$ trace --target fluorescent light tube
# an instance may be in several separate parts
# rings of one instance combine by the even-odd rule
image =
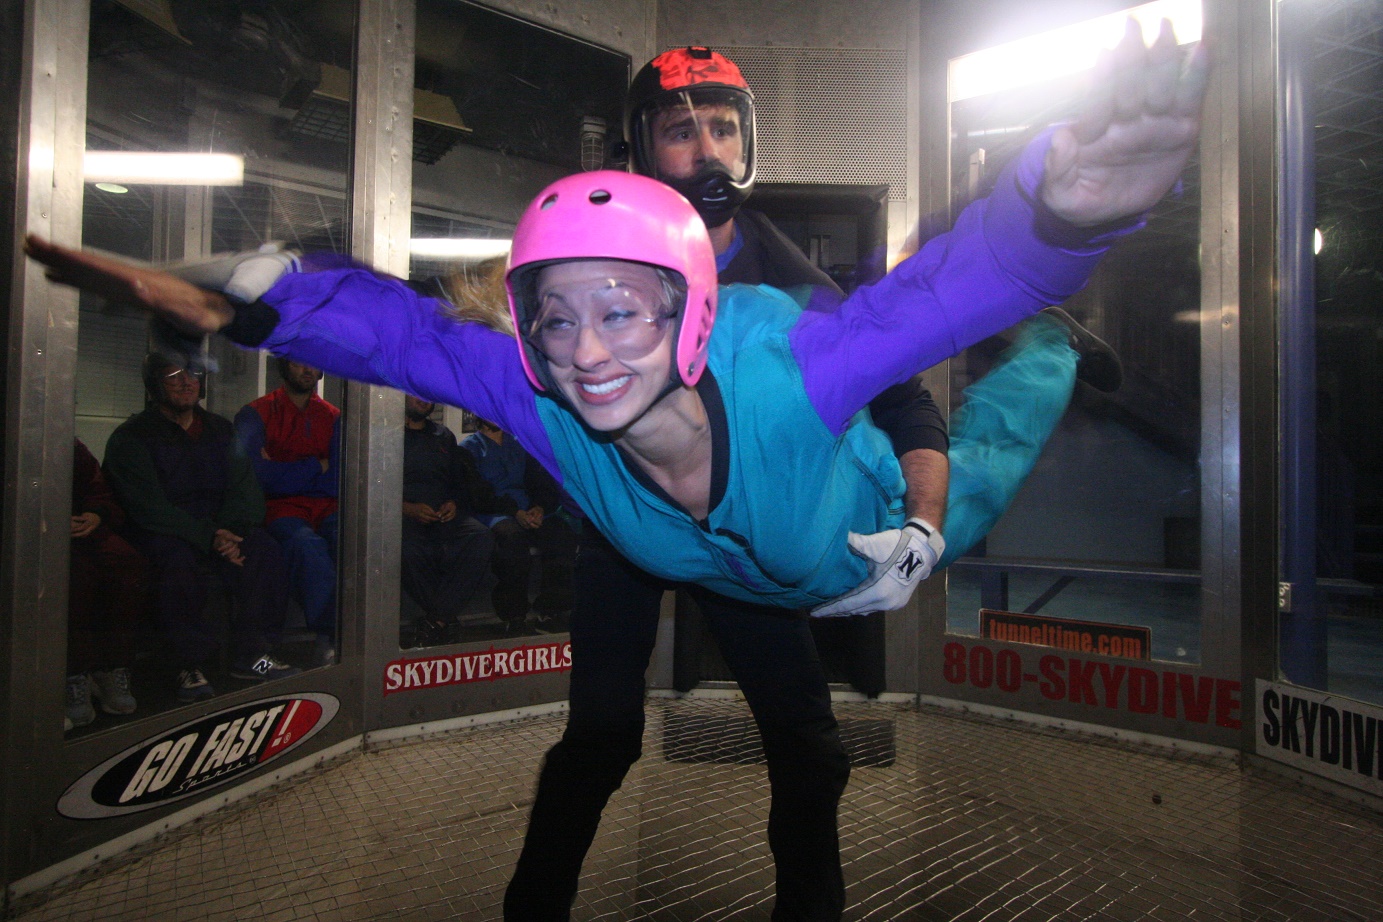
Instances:
[[[185,153],[122,151],[89,151],[84,153],[84,178],[86,182],[111,182],[127,185],[151,184],[166,185],[238,186],[244,183],[244,158],[238,155],[209,153]]]
[[[1133,18],[1141,25],[1146,43],[1155,39],[1163,19],[1171,20],[1178,44],[1196,42],[1201,38],[1202,16],[1200,0],[1159,0],[1147,4],[989,48],[949,61],[949,98],[951,102],[1004,91],[1092,69],[1100,51],[1113,48],[1123,38],[1126,20]]]

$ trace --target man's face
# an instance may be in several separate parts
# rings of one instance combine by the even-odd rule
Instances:
[[[314,367],[289,360],[283,367],[283,378],[285,386],[291,393],[302,394],[315,392],[317,384],[322,379],[322,372]]]
[[[652,116],[650,137],[657,178],[686,180],[695,175],[703,166],[712,161],[718,161],[736,181],[742,179],[746,170],[740,111],[732,105],[717,105],[679,106],[663,109]]]
[[[435,404],[418,397],[410,395],[405,396],[405,410],[407,418],[416,422],[426,421],[433,411]]]
[[[184,412],[193,408],[199,401],[201,394],[201,376],[194,375],[183,369],[170,366],[164,372],[159,381],[160,395],[159,403],[168,409],[177,412]]]

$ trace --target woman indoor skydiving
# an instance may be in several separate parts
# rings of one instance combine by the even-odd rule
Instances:
[[[551,471],[622,554],[661,580],[691,584],[762,731],[772,793],[768,837],[778,866],[775,919],[837,919],[844,903],[835,811],[850,772],[804,612],[847,595],[860,612],[900,607],[936,562],[945,542],[922,523],[902,519],[902,476],[888,440],[860,411],[878,392],[1078,291],[1111,241],[1130,231],[1173,184],[1196,144],[1207,68],[1200,52],[1184,68],[1169,31],[1150,49],[1128,36],[1080,121],[1042,134],[1008,167],[991,196],[965,209],[954,227],[832,313],[802,313],[791,298],[768,287],[732,286],[717,292],[714,256],[704,224],[684,198],[656,180],[616,172],[585,173],[554,182],[527,208],[515,232],[507,287],[517,340],[478,325],[457,322],[443,305],[388,277],[326,257],[262,255],[240,263],[219,294],[160,273],[30,239],[27,250],[56,280],[147,308],[190,335],[219,332],[243,346],[264,348],[332,373],[468,408],[510,432]],[[563,738],[547,756],[522,857],[506,897],[506,919],[565,918],[603,806],[641,750],[643,681],[657,622],[621,618],[621,599],[600,616],[572,621],[571,717]]]

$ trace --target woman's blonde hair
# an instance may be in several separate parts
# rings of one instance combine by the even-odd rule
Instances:
[[[504,281],[507,264],[505,257],[497,257],[471,265],[466,265],[439,279],[439,283],[452,308],[452,314],[458,320],[477,323],[510,336],[515,336]]]

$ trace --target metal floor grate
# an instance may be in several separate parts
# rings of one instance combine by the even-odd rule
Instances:
[[[849,920],[1294,920],[1369,920],[1383,918],[1383,815],[1269,775],[1242,771],[1228,758],[1185,756],[936,710],[877,703],[840,703],[841,720],[893,723],[894,758],[855,768],[840,811]],[[480,728],[365,753],[202,821],[131,860],[53,892],[47,902],[18,916],[26,922],[150,920],[494,920],[519,846],[538,760],[561,732],[562,716]],[[752,751],[752,740],[724,740],[724,734],[754,734],[742,702],[695,699],[649,701],[645,756],[612,800],[587,865],[573,920],[768,920],[773,874],[765,837],[767,787],[763,766],[750,759],[663,760],[663,742],[675,738],[679,759],[698,747],[685,728],[700,723],[722,737],[705,743],[707,751]]]

